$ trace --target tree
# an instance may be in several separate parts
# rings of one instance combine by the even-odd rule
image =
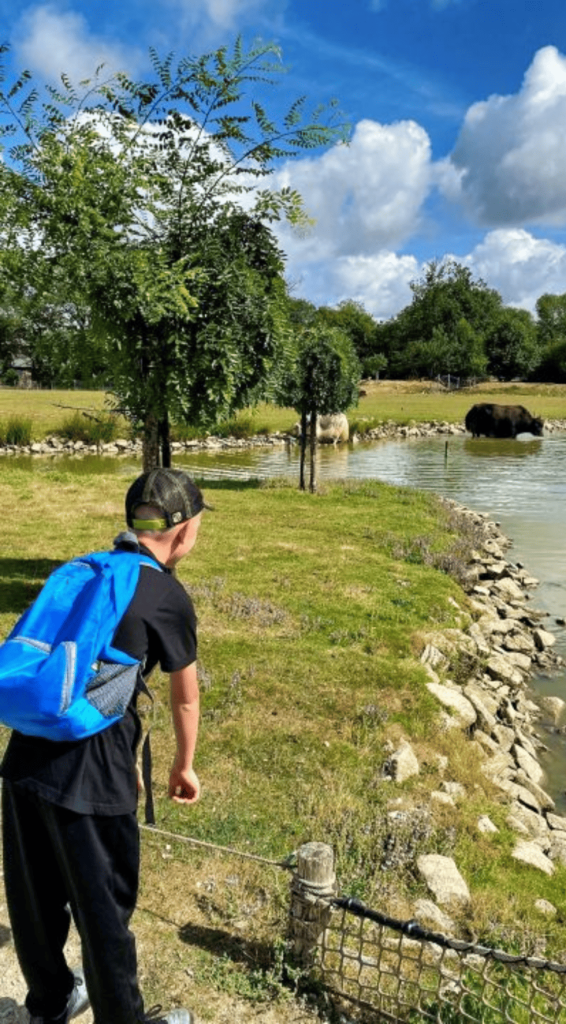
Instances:
[[[488,361],[488,369],[491,374],[502,380],[517,378],[527,379],[535,371],[541,360],[541,351],[535,323],[531,314],[526,310],[507,307],[500,311],[492,327],[486,334],[485,344]]]
[[[349,336],[361,364],[361,376],[373,376],[375,372],[375,359],[378,358],[378,368],[383,369],[387,361],[380,348],[379,343],[378,323],[371,314],[367,312],[361,303],[351,300],[345,300],[335,308],[321,307],[318,312],[319,317],[322,322],[337,328]]]
[[[0,207],[4,196],[12,217],[3,226],[2,264],[8,273],[8,241],[23,255],[25,286],[49,299],[56,274],[59,300],[62,280],[73,300],[84,302],[90,309],[93,337],[103,341],[114,393],[127,414],[144,425],[144,466],[169,462],[169,416],[206,424],[247,404],[256,396],[287,338],[281,305],[283,260],[268,226],[282,216],[296,223],[304,217],[299,194],[287,188],[277,191],[258,187],[277,161],[325,144],[344,134],[332,107],[307,113],[304,99],[297,100],[279,124],[270,118],[254,94],[280,71],[276,47],[260,45],[246,52],[238,41],[230,55],[225,48],[198,58],[161,59],[151,50],[154,73],[149,80],[134,82],[122,72],[105,80],[101,73],[78,93],[65,75],[58,90],[47,85],[42,96],[25,71],[0,97],[4,135],[16,136],[0,169]]]
[[[316,490],[316,424],[318,415],[340,412],[357,403],[360,366],[351,341],[348,336],[338,330],[319,323],[302,331],[297,339],[294,359],[280,379],[277,391],[280,404],[293,406],[301,417],[300,489],[305,490],[305,478],[304,469],[306,449],[307,429],[310,437],[310,480],[309,489],[313,494]]]
[[[545,293],[537,299],[536,308],[540,343],[542,347],[546,347],[557,342],[566,340],[566,294],[556,295]]]
[[[534,374],[537,380],[545,381],[562,382],[566,380],[566,294],[556,295],[546,293],[537,300],[536,307],[538,321],[537,330],[540,349],[540,362]]]
[[[447,373],[463,376],[481,375],[485,370],[485,338],[502,306],[501,296],[479,279],[475,281],[469,268],[453,260],[441,262],[433,261],[427,265],[423,278],[411,283],[413,301],[388,325],[381,325],[379,332],[380,340],[389,357],[392,370],[397,376],[416,376],[430,373],[429,367],[434,364],[434,374]]]

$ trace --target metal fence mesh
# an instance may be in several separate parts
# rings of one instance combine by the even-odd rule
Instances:
[[[317,901],[328,908],[318,945],[317,968],[324,986],[336,996],[347,1001],[360,1018],[416,1023],[422,1021],[455,1024],[474,1022],[481,1024],[566,1024],[566,967],[536,958],[520,957],[427,932],[414,922],[399,922],[371,910],[354,900]]]

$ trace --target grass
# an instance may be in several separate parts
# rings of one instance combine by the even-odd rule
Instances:
[[[452,423],[463,422],[466,412],[476,401],[491,401],[514,404],[524,404],[533,414],[549,418],[566,419],[566,385],[532,384],[482,384],[470,389],[449,392],[432,382],[424,381],[407,382],[369,381],[362,384],[365,395],[361,397],[358,405],[347,412],[352,430],[364,431],[388,421],[402,425],[418,422],[444,421]],[[24,414],[31,420],[33,439],[40,440],[48,434],[61,432],[64,421],[75,413],[79,418],[83,412],[96,416],[108,408],[104,392],[58,391],[25,391],[13,388],[0,388],[0,423],[13,416]],[[224,436],[248,437],[257,434],[290,431],[299,418],[293,409],[282,409],[261,402],[255,410],[243,410],[230,419],[217,425],[212,432]],[[202,436],[203,432],[194,427],[173,424],[172,440],[191,440]],[[128,425],[118,416],[118,434],[128,431]]]
[[[117,416],[105,411],[87,414],[76,411],[66,417],[57,429],[57,434],[64,439],[75,442],[80,441],[89,445],[99,445],[113,441],[120,435],[120,425]]]
[[[29,445],[33,439],[33,424],[31,418],[26,416],[11,414],[5,423],[0,423],[0,444],[20,446]]]
[[[168,802],[165,793],[173,749],[165,676],[154,675],[153,755],[158,824],[165,830],[279,861],[307,840],[324,840],[335,847],[340,889],[401,917],[411,917],[414,898],[426,895],[414,867],[418,853],[439,852],[454,856],[473,893],[473,906],[462,927],[493,944],[542,942],[550,958],[566,957],[566,869],[558,868],[552,879],[516,864],[510,854],[513,840],[499,796],[481,772],[476,750],[458,730],[443,732],[418,659],[425,633],[469,622],[466,599],[452,573],[457,573],[476,539],[430,495],[369,480],[325,485],[316,496],[298,492],[295,482],[205,484],[216,511],[206,515],[195,552],[180,566],[179,575],[193,596],[199,619],[199,662],[203,697],[197,768],[203,784],[202,800],[190,813]],[[147,1002],[198,1004],[203,1021],[217,1017],[230,1002],[278,999],[278,1019],[285,1021],[285,991],[281,984],[281,940],[286,930],[289,879],[283,871],[144,832],[142,888],[136,922]],[[3,586],[0,592],[0,635],[5,635],[40,587],[50,569],[78,552],[105,547],[122,527],[123,494],[130,480],[116,475],[74,475],[48,465],[36,474],[6,463],[0,478],[2,506],[19,510],[10,526],[9,553],[2,557]],[[421,774],[402,786],[382,781],[382,768],[390,752],[403,737],[411,739],[421,766]],[[467,796],[456,810],[430,804],[429,793],[441,783],[438,753],[449,758],[445,778],[465,784]],[[546,896],[560,911],[551,923],[533,916],[533,899]],[[394,798],[408,811],[403,824],[393,828],[387,813]],[[479,836],[476,819],[488,812],[500,833]]]

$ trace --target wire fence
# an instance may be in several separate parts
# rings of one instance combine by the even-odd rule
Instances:
[[[428,931],[413,921],[402,922],[372,910],[352,898],[332,899],[313,897],[324,917],[325,927],[320,931],[315,969],[324,987],[339,1001],[347,1002],[358,1019],[403,1022],[410,1024],[426,1021],[448,1024],[475,1022],[479,1024],[566,1024],[566,966],[530,957],[516,956],[497,950],[453,939]]]

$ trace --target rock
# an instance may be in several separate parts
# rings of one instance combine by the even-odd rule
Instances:
[[[512,853],[513,858],[525,864],[535,867],[551,876],[554,872],[554,866],[552,862],[542,851],[539,846],[535,843],[524,840],[519,840],[516,845]]]
[[[531,657],[525,654],[515,651],[506,651],[505,656],[509,662],[522,672],[527,673],[531,670]]]
[[[508,564],[504,561],[495,561],[490,563],[485,563],[483,567],[482,578],[495,580],[510,576],[509,575],[510,571]]]
[[[470,891],[452,859],[438,854],[430,854],[418,856],[417,867],[426,884],[438,903],[442,906],[460,908],[467,906],[470,902]]]
[[[116,439],[114,442],[115,447],[120,451],[126,450],[130,448],[132,444],[128,440],[124,439]]]
[[[529,791],[535,799],[539,808],[543,810],[554,810],[555,806],[553,799],[536,783],[532,780],[519,768],[516,777],[518,787]],[[529,802],[527,806],[532,806]]]
[[[499,749],[498,743],[480,729],[476,729],[474,732],[474,738],[482,747],[486,751],[492,754],[498,753]],[[510,749],[511,744],[510,742],[509,749]]]
[[[421,662],[426,665],[430,665],[433,668],[440,667],[440,668],[448,666],[448,660],[443,653],[431,644],[427,644],[424,649],[421,655]]]
[[[540,628],[534,629],[534,640],[538,650],[543,651],[545,648],[553,646],[556,642],[556,637],[547,631]]]
[[[503,560],[503,552],[500,546],[493,540],[489,539],[484,542],[484,550],[495,558],[499,560]]]
[[[496,725],[496,721],[495,714],[498,708],[498,703],[496,699],[490,695],[485,693],[477,684],[469,683],[463,689],[464,696],[469,700],[476,712],[479,725],[488,733],[491,733]]]
[[[508,753],[500,751],[486,761],[481,766],[481,772],[485,775],[492,781],[503,779],[510,779],[511,774],[515,764],[513,757]]]
[[[456,927],[454,921],[439,908],[432,900],[420,899],[416,901],[414,909],[414,915],[421,925],[438,930],[444,934],[453,935]]]
[[[549,855],[552,861],[556,862],[563,866],[566,865],[566,833],[550,832],[550,850]],[[559,838],[562,834],[565,838]]]
[[[452,781],[446,781],[442,783],[442,790],[453,798],[466,797],[466,789],[462,784]]]
[[[550,715],[555,725],[558,724],[563,711],[566,706],[566,702],[560,698],[555,696],[542,696],[540,700],[541,707]]]
[[[479,831],[483,833],[496,833],[499,831],[498,829],[488,816],[483,816],[479,817],[477,825]]]
[[[522,676],[511,662],[504,656],[497,654],[493,654],[488,660],[486,666],[486,671],[491,678],[518,686],[522,684],[523,680]]]
[[[435,790],[430,792],[430,799],[435,802],[455,808],[456,804],[452,796],[447,793]]]
[[[496,581],[492,584],[491,589],[496,595],[506,602],[517,601],[523,602],[525,598],[523,591],[519,585],[510,578],[505,578]]]
[[[419,764],[415,754],[409,742],[403,741],[394,753],[392,753],[387,763],[387,774],[391,776],[396,782],[401,783],[410,777],[419,774]]]
[[[480,628],[477,623],[472,623],[468,632],[474,641],[476,645],[478,655],[482,657],[488,657],[491,652],[490,648]]]
[[[520,822],[525,832],[533,838],[547,837],[549,832],[546,821],[543,815],[517,802],[512,805],[511,813],[508,820],[512,817],[516,821]]]
[[[477,717],[475,709],[468,699],[459,692],[444,685],[433,683],[426,683],[427,688],[445,707],[450,709],[454,712],[454,716],[462,728],[468,728],[476,722]]]
[[[529,779],[531,779],[534,783],[539,784],[544,780],[545,774],[542,768],[538,762],[527,750],[515,743],[512,750],[518,764],[523,770]]]
[[[530,655],[534,653],[535,649],[535,641],[528,635],[522,631],[520,632],[514,632],[504,638],[502,645],[505,650],[520,653],[524,655]]]
[[[515,731],[511,728],[497,723],[492,731],[493,737],[501,747],[502,751],[506,752],[510,750],[516,738]]]
[[[510,814],[506,819],[507,823],[514,831],[518,832],[523,835],[529,835],[528,828],[523,824],[521,820],[514,815]]]
[[[551,903],[545,899],[540,898],[535,901],[534,906],[539,912],[544,914],[548,916],[552,916],[556,915],[557,911],[556,907]]]
[[[547,816],[547,821],[550,828],[555,830],[562,831],[566,831],[566,818],[549,813]]]

